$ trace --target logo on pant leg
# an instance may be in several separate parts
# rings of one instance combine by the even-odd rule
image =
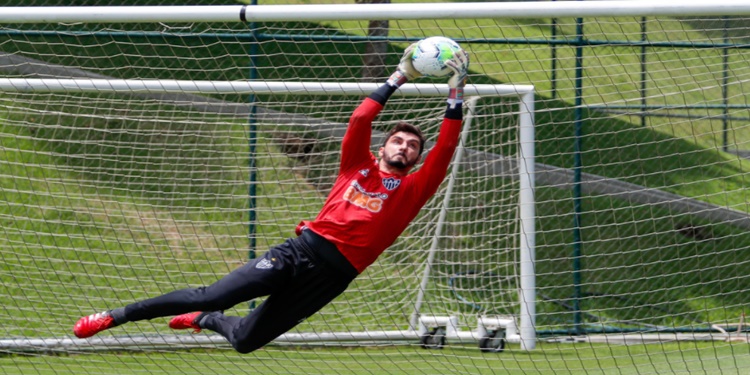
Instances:
[[[269,269],[273,268],[273,266],[272,262],[265,258],[263,258],[256,264],[255,268],[258,269]]]

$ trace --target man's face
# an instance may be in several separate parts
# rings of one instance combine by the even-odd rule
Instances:
[[[392,168],[405,172],[415,165],[419,160],[420,141],[418,136],[414,134],[406,132],[396,132],[387,141],[384,146],[379,149],[379,155],[383,162]]]

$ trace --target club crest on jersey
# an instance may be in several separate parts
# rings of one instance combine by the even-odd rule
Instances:
[[[367,177],[369,172],[369,170],[367,169],[361,169],[359,172],[362,176]]]
[[[402,180],[391,177],[386,178],[382,179],[382,183],[385,188],[390,191],[395,189],[400,185],[401,181]]]

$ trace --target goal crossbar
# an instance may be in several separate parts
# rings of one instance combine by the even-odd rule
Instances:
[[[359,20],[384,19],[457,19],[579,17],[610,16],[643,16],[750,15],[750,4],[745,0],[724,0],[719,2],[662,0],[658,1],[596,1],[592,2],[570,1],[543,2],[441,3],[387,4],[355,4],[220,6],[142,6],[42,7],[0,7],[0,23],[59,23],[111,22],[126,23],[171,22],[266,22],[293,19],[301,21]]]
[[[366,95],[378,88],[380,84],[372,83],[293,82],[281,81],[277,82],[259,81],[206,81],[184,80],[146,80],[124,79],[90,79],[86,78],[70,79],[43,78],[39,79],[27,78],[0,78],[0,91],[9,92],[51,92],[108,93],[190,93],[213,94],[277,94],[284,93],[318,95]],[[464,90],[465,96],[520,96],[533,93],[534,85],[498,85],[484,84],[482,85],[467,85]],[[400,94],[410,96],[433,96],[448,95],[449,87],[445,84],[405,84],[396,91]]]

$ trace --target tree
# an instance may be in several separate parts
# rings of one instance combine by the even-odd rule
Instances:
[[[371,40],[366,43],[363,59],[362,78],[366,81],[378,81],[384,77],[385,65],[385,60],[388,44],[387,40]],[[368,37],[375,37],[376,39],[380,37],[387,37],[389,30],[389,20],[370,20],[368,27]],[[354,0],[359,4],[377,4],[390,3],[390,0]]]

